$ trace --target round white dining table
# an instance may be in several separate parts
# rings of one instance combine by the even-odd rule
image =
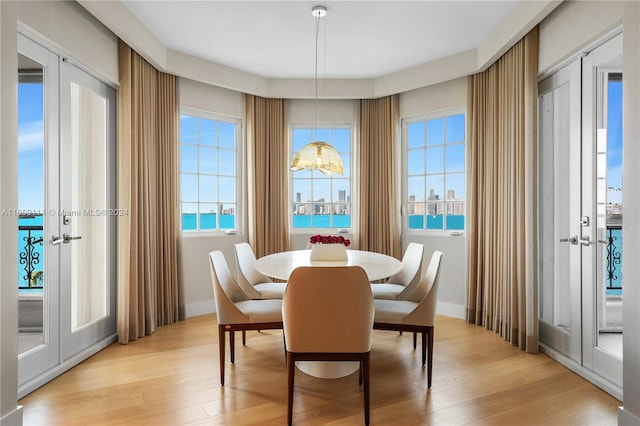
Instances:
[[[361,266],[367,274],[369,281],[374,281],[390,277],[400,270],[401,262],[393,257],[379,253],[348,249],[346,261],[310,261],[311,250],[299,250],[276,253],[259,258],[255,261],[254,266],[257,271],[267,276],[286,281],[294,269],[301,266],[326,267],[343,266]],[[306,361],[296,363],[296,367],[303,372],[314,377],[333,379],[346,376],[358,370],[359,362],[344,361],[340,362],[330,361]]]
[[[294,269],[301,266],[327,267],[342,266],[361,266],[365,271],[370,281],[374,281],[390,277],[400,270],[402,264],[399,260],[387,255],[366,251],[347,249],[347,261],[314,261],[310,260],[310,256],[311,250],[299,250],[276,253],[262,257],[256,260],[254,264],[255,269],[264,275],[281,280],[288,280],[289,276]]]

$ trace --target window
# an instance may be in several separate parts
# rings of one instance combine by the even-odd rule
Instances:
[[[325,176],[321,172],[304,170],[292,172],[292,228],[297,229],[337,228],[335,229],[351,228],[351,181],[351,156],[352,134],[351,128],[346,126],[317,129],[306,127],[292,127],[292,145],[293,153],[291,159],[303,147],[314,140],[322,140],[334,146],[342,158],[344,166],[344,175]]]
[[[459,110],[451,110],[432,115],[403,120],[403,142],[405,149],[405,188],[404,203],[406,210],[405,230],[464,230],[465,194],[465,114]]]
[[[240,120],[219,117],[201,112],[183,111],[180,123],[181,167],[182,231],[218,231],[237,230],[239,226],[238,167],[241,127]]]

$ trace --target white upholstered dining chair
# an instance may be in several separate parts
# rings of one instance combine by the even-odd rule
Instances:
[[[384,283],[376,284],[372,284],[372,290],[374,299],[402,300],[407,300],[415,289],[420,285],[424,248],[423,244],[411,242],[407,247],[403,256],[401,269]]]
[[[234,364],[235,346],[234,331],[277,329],[283,329],[282,316],[282,300],[278,299],[262,300],[250,300],[238,285],[230,272],[226,261],[222,252],[217,250],[209,253],[212,280],[218,325],[219,343],[220,373],[221,385],[224,385],[225,365],[225,333],[229,333],[230,351],[230,361]]]
[[[411,295],[411,300],[375,300],[375,316],[373,329],[414,332],[414,350],[416,346],[416,333],[422,333],[422,365],[425,365],[427,342],[428,335],[428,388],[431,388],[434,341],[434,331],[439,271],[443,252],[435,251],[432,256],[427,270],[418,287]]]
[[[283,299],[283,317],[288,375],[288,424],[292,423],[293,396],[296,361],[360,361],[360,378],[363,385],[365,424],[369,425],[369,370],[372,330],[374,311],[372,294],[366,272],[359,265],[348,267],[299,267],[292,272]]]
[[[254,264],[256,257],[252,248],[248,243],[237,243],[234,248],[235,248],[238,276],[238,283],[247,296],[252,299],[282,299],[286,287],[286,283],[275,283],[268,277],[262,274],[255,269]]]

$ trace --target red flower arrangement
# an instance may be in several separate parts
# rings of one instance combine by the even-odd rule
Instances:
[[[330,236],[314,235],[310,237],[309,242],[311,244],[344,244],[347,248],[351,244],[350,240],[345,238],[341,236]]]

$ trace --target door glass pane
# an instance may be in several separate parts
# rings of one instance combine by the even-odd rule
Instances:
[[[80,239],[71,241],[71,320],[72,332],[106,316],[108,311],[107,298],[108,291],[107,268],[108,221],[113,212],[108,211],[107,182],[107,105],[103,97],[75,83],[71,83],[71,162],[71,209],[70,213],[71,237]]]
[[[18,216],[18,353],[22,354],[44,343],[43,302],[46,289],[44,272],[45,258],[43,239],[44,231],[44,143],[44,82],[42,66],[23,55],[19,55],[18,114],[18,211],[14,213]]]
[[[598,249],[598,281],[596,298],[598,305],[598,346],[613,355],[622,358],[622,333],[623,329],[622,314],[623,287],[622,274],[622,257],[623,243],[622,238],[623,216],[622,194],[623,188],[622,163],[622,74],[618,72],[603,73],[606,77],[598,101],[602,103],[603,119],[597,135],[596,172],[596,186]]]

